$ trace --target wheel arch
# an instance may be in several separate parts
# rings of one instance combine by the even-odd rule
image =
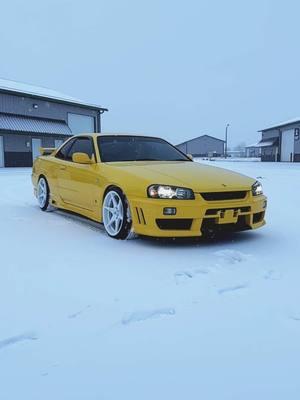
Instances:
[[[50,188],[49,183],[45,175],[41,173],[38,175],[37,184],[37,196],[39,203],[40,209],[43,211],[47,211],[47,210],[50,205]],[[43,204],[40,203],[39,193],[39,189],[40,181],[43,180],[45,184],[46,187],[45,198],[43,201]]]
[[[123,214],[122,225],[121,229],[114,237],[118,239],[126,239],[130,231],[132,224],[131,209],[130,204],[125,192],[124,191],[119,185],[113,184],[109,184],[105,189],[103,193],[103,197],[101,207],[101,222],[105,224],[103,216],[103,213],[104,201],[107,195],[110,191],[115,191],[118,195],[124,206],[123,210]],[[110,232],[105,228],[105,229],[109,236],[112,236],[112,233],[108,233]],[[129,213],[128,215],[128,211],[129,209]]]
[[[49,185],[48,179],[47,178],[44,173],[40,173],[38,176],[38,183],[40,179],[43,178],[45,179],[48,185]]]
[[[104,200],[104,199],[106,195],[109,191],[113,189],[117,189],[121,191],[124,196],[125,196],[128,202],[128,199],[125,192],[124,191],[119,185],[115,184],[112,184],[108,185],[105,189],[103,193],[102,200],[102,205]]]
[[[124,190],[117,184],[109,184],[105,189],[102,196],[101,207],[101,222],[102,220],[102,209],[104,200],[106,195],[109,191],[113,189],[117,189],[121,191],[126,200],[128,206],[131,214],[132,216],[132,212],[130,202],[128,196]]]
[[[37,182],[37,186],[39,182],[42,177],[46,182],[47,187],[49,192],[49,196],[51,196],[51,192],[49,180],[44,173],[40,173],[38,176]]]

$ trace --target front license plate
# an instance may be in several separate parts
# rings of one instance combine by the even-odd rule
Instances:
[[[238,217],[237,213],[233,210],[224,210],[226,211],[221,211],[220,214],[218,222],[219,224],[236,223],[238,219]]]

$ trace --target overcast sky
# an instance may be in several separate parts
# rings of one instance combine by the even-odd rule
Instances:
[[[153,0],[80,0],[11,0],[1,2],[0,47],[0,77],[45,86],[106,107],[111,111],[103,116],[103,130],[159,135],[175,143],[206,133],[223,138],[226,123],[230,123],[229,146],[245,141],[249,144],[256,142],[259,136],[256,131],[270,124],[299,116],[300,68],[300,32],[300,5],[299,1],[253,0],[249,1]]]

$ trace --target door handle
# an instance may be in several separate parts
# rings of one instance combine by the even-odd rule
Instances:
[[[66,166],[60,166],[60,170],[66,170]]]

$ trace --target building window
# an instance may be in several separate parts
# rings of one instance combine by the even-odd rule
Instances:
[[[72,113],[68,113],[68,125],[71,130],[73,134],[91,133],[95,132],[95,118],[91,116],[89,116],[78,114]]]

